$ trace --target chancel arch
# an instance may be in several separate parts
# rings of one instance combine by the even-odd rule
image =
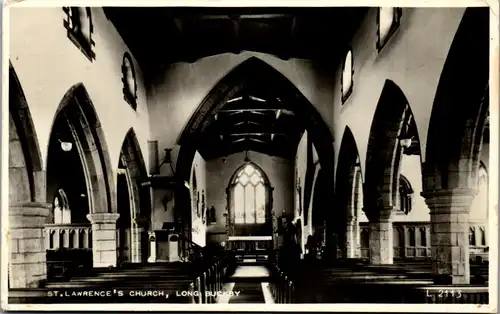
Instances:
[[[397,208],[399,204],[400,176],[400,166],[405,154],[420,155],[420,148],[418,132],[409,103],[401,89],[392,80],[386,80],[379,99],[371,127],[366,159],[366,172],[364,186],[364,211],[370,223],[370,261],[374,264],[393,264],[392,228],[391,215]]]
[[[111,169],[111,165],[101,124],[88,94],[83,84],[79,83],[70,88],[63,98],[55,116],[50,135],[47,159],[47,183],[46,198],[52,205],[52,214],[47,222],[54,223],[53,215],[55,207],[55,200],[60,199],[58,191],[63,190],[66,196],[71,218],[65,227],[60,227],[71,231],[57,231],[65,236],[71,232],[72,225],[93,224],[88,226],[86,236],[90,242],[88,247],[79,249],[93,249],[93,266],[116,266],[116,238],[109,238],[100,230],[115,229],[116,221],[119,216],[116,212],[116,190]],[[112,254],[104,254],[97,250],[96,244],[100,244],[104,242],[110,242],[107,246]],[[105,240],[100,238],[105,235]]]
[[[228,111],[226,105],[248,91],[274,96],[262,106],[268,106],[276,109],[276,114],[270,115],[273,121],[280,121],[284,118],[295,117],[300,117],[289,132],[293,133],[289,141],[284,141],[283,149],[277,150],[275,143],[281,135],[275,136],[271,135],[267,143],[263,143],[262,138],[241,139],[236,141],[227,154],[251,150],[268,154],[270,149],[275,149],[273,153],[282,155],[289,159],[294,159],[300,135],[306,129],[317,152],[321,168],[325,173],[325,179],[326,190],[333,189],[333,138],[330,130],[318,112],[302,93],[283,75],[267,63],[256,57],[251,57],[237,66],[223,78],[217,84],[206,96],[187,124],[178,142],[181,146],[177,160],[176,175],[180,181],[186,181],[189,176],[195,153],[203,143],[203,136],[221,117],[223,112]],[[332,196],[330,192],[325,197],[325,202],[331,203]],[[261,124],[269,128],[277,126],[273,123]],[[259,99],[254,97],[251,101],[259,103]],[[250,107],[242,111],[252,111]]]
[[[42,161],[36,133],[26,99],[19,79],[12,65],[9,64],[9,160],[8,168],[9,172],[9,223],[10,227],[9,238],[9,247],[8,284],[9,288],[35,288],[46,279],[46,258],[44,250],[44,243],[43,228],[50,210],[45,201],[45,172],[42,166]],[[32,234],[39,234],[33,238]]]
[[[469,210],[477,192],[481,150],[488,136],[489,96],[489,8],[466,9],[452,43],[441,74],[435,96],[430,119],[425,159],[423,166],[423,194],[431,212],[431,221],[433,228],[431,239],[433,262],[433,270],[437,283],[469,284],[470,280],[469,247],[462,243],[468,243]],[[455,231],[449,233],[450,224]]]

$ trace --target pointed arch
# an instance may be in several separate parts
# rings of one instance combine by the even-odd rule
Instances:
[[[81,83],[77,83],[66,92],[56,112],[51,131],[47,161],[47,199],[54,199],[54,188],[48,188],[51,181],[51,168],[58,167],[57,163],[51,160],[54,156],[51,152],[51,148],[59,145],[60,141],[73,143],[72,148],[76,153],[86,185],[86,197],[90,213],[110,213],[116,211],[116,190],[113,179],[112,164],[109,157],[108,150],[102,126],[85,86]],[[57,132],[58,127],[66,128],[64,132]]]
[[[358,195],[357,190],[359,186],[357,181],[359,178],[357,174],[361,174],[361,169],[358,150],[355,138],[350,128],[346,125],[343,135],[338,158],[338,163],[336,168],[335,189],[335,198],[336,202],[335,211],[335,231],[339,237],[339,243],[344,243],[347,239],[345,238],[347,229],[347,222],[356,218],[357,214]]]
[[[461,21],[452,43],[440,77],[433,104],[427,139],[423,183],[424,191],[443,190],[458,188],[474,189],[479,169],[479,162],[482,140],[489,113],[489,28],[489,7],[482,8],[467,8]]]
[[[228,205],[231,223],[235,225],[244,224],[248,225],[257,224],[264,224],[269,223],[269,213],[271,209],[270,202],[270,194],[271,188],[269,180],[265,172],[253,162],[247,162],[240,166],[233,174],[229,182],[228,189],[229,203]]]
[[[136,216],[132,218],[140,219],[142,224],[146,224],[150,222],[151,206],[150,197],[148,191],[141,186],[141,182],[146,181],[148,176],[144,159],[140,145],[137,139],[136,134],[133,128],[130,128],[126,135],[121,148],[119,164],[119,169],[121,165],[126,172],[125,174],[129,179],[131,187],[131,194],[133,195],[134,203],[133,205]]]
[[[9,176],[10,182],[9,203],[38,202],[44,203],[46,199],[45,196],[45,172],[42,166],[43,164],[40,150],[36,133],[28,106],[21,84],[12,64],[9,61]]]
[[[397,198],[399,186],[400,163],[404,149],[400,142],[411,134],[413,143],[419,143],[418,132],[409,103],[401,89],[391,80],[386,80],[374,115],[371,127],[366,158],[364,192],[364,211],[370,220],[376,221],[382,212],[389,214],[397,203]]]
[[[237,178],[238,174],[248,165],[250,165],[256,169],[264,179],[264,183],[270,186],[271,186],[271,183],[266,173],[265,172],[259,165],[252,161],[243,164],[236,169],[231,177],[230,182],[229,180],[229,185],[233,184]]]
[[[217,83],[213,89],[209,92],[189,121],[177,142],[182,146],[177,161],[176,173],[181,181],[186,181],[189,175],[199,136],[204,130],[210,119],[214,119],[217,112],[222,108],[225,103],[246,86],[251,83],[278,90],[291,99],[287,109],[304,118],[306,128],[312,139],[317,150],[322,168],[333,174],[333,137],[329,128],[315,108],[295,86],[286,77],[271,66],[257,57],[251,57],[237,66]]]
[[[318,153],[320,164],[328,179],[325,183],[327,190],[331,190],[333,186],[333,164],[334,160],[333,143],[333,137],[329,128],[316,109],[302,93],[284,75],[262,60],[256,57],[250,57],[235,67],[216,84],[203,100],[185,127],[179,138],[178,143],[181,147],[178,155],[176,167],[176,175],[179,182],[189,181],[190,173],[200,136],[225,103],[248,86],[259,87],[276,90],[287,99],[287,110],[293,111],[295,115],[303,117],[304,125]],[[186,198],[186,194],[179,191],[179,196],[184,195],[184,198],[179,197],[176,208],[178,212],[177,215],[183,215],[187,210],[189,202]],[[332,192],[325,196],[327,204],[332,202]],[[271,202],[272,204],[272,193],[269,193]]]

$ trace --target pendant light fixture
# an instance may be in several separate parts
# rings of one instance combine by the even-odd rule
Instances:
[[[244,161],[245,163],[249,163],[251,161],[248,156],[248,150],[246,150],[245,153],[245,157]]]

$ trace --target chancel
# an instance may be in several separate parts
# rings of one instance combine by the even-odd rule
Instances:
[[[9,115],[9,222],[8,303],[396,303],[454,303],[489,304],[489,246],[497,231],[493,227],[489,185],[494,185],[490,161],[489,83],[490,11],[488,7],[419,8],[403,7],[271,7],[267,8],[221,7],[19,7],[10,4],[8,85]],[[78,297],[80,290],[122,291],[105,298]],[[69,297],[53,297],[53,291],[67,290]],[[461,291],[443,298],[441,291]]]

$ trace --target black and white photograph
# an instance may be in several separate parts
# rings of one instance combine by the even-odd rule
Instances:
[[[404,311],[497,313],[498,239],[498,3],[463,1],[320,2],[294,3],[223,1],[191,2],[119,1],[12,1],[3,5],[2,158],[2,310],[229,311]]]

